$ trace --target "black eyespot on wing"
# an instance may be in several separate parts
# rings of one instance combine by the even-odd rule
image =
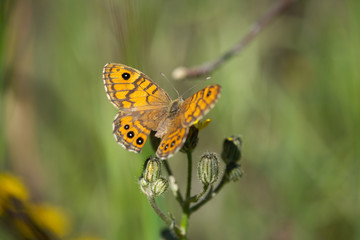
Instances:
[[[131,131],[127,133],[127,137],[129,138],[133,138],[134,137],[134,133],[135,132]]]
[[[124,127],[125,130],[128,130],[130,127],[127,123]]]
[[[211,90],[209,90],[206,95],[208,98],[211,94]]]
[[[167,150],[169,146],[167,143],[164,149]]]
[[[137,138],[136,142],[138,145],[142,145],[144,141],[142,137],[138,137],[140,138]]]
[[[122,77],[124,80],[128,80],[130,78],[130,74],[126,72],[122,74]]]
[[[175,144],[175,140],[172,141],[170,146],[173,147]]]

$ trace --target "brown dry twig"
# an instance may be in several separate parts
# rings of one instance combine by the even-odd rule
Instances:
[[[172,77],[176,80],[180,80],[184,79],[195,78],[208,74],[212,72],[220,66],[226,61],[240,52],[264,29],[264,27],[268,25],[288,7],[292,3],[296,0],[279,0],[256,22],[252,25],[248,33],[232,48],[226,52],[219,58],[213,61],[205,63],[201,65],[190,68],[184,67],[179,67],[175,69],[172,73]]]

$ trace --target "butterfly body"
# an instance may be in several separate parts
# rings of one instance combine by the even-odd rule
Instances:
[[[174,116],[179,112],[180,108],[179,106],[183,103],[184,100],[181,97],[177,99],[172,102],[169,109],[169,117]]]
[[[197,120],[203,117],[215,104],[220,95],[221,86],[217,85],[211,85],[201,90],[185,100],[181,96],[178,99],[172,100],[165,90],[160,87],[156,83],[143,73],[135,69],[122,64],[109,63],[104,66],[103,73],[103,79],[106,92],[109,99],[120,111],[114,119],[113,128],[113,132],[116,140],[127,150],[139,153],[144,145],[151,131],[156,131],[155,136],[162,139],[156,153],[159,158],[164,159],[168,158],[175,154],[183,145],[186,139],[190,126]]]

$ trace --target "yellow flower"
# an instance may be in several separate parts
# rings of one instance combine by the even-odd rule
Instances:
[[[101,238],[90,236],[82,236],[77,238],[71,239],[74,240],[104,240]]]
[[[198,120],[195,121],[194,124],[197,129],[198,127],[198,130],[202,130],[203,129],[209,125],[211,121],[210,119],[206,119],[206,120],[201,122]]]
[[[49,231],[53,233],[57,236],[61,238],[62,238],[67,234],[68,234],[70,226],[69,221],[69,220],[65,214],[60,208],[47,204],[40,204],[38,205],[33,205],[29,206],[29,210],[30,214],[34,220],[37,224],[39,226],[47,232],[49,232]]]
[[[27,202],[29,198],[29,195],[27,190],[21,181],[16,177],[8,173],[1,173],[0,176],[0,215],[1,217],[4,213],[5,209],[13,209],[13,203],[12,199],[16,199],[19,201],[23,202]]]
[[[60,209],[50,205],[44,204],[35,205],[29,202],[29,193],[21,181],[16,177],[8,173],[0,173],[0,217],[1,217],[12,226],[12,230],[16,231],[19,234],[27,239],[39,239],[39,236],[55,235],[59,238],[63,238],[68,233],[69,227],[69,222],[66,216]]]
[[[17,215],[12,216],[11,215],[9,219],[14,227],[15,231],[26,239],[42,239],[46,237],[46,239],[61,239],[68,233],[69,225],[68,220],[63,212],[59,209],[55,207],[46,204],[38,205],[32,205],[28,204],[27,206],[22,206],[20,210],[18,208],[16,213],[23,217],[17,217]]]

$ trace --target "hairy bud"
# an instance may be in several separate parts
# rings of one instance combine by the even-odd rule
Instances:
[[[226,170],[227,177],[229,181],[233,181],[233,182],[237,181],[242,177],[243,173],[243,172],[240,165],[235,163],[232,163],[227,166],[227,172]]]
[[[143,178],[149,183],[156,181],[159,178],[161,174],[161,161],[156,157],[150,157],[145,163],[145,167],[143,173]]]
[[[233,137],[226,138],[223,143],[223,149],[221,155],[221,156],[223,160],[226,164],[230,164],[232,162],[236,162],[240,160],[241,156],[241,144],[242,142],[240,137],[238,136],[231,136]]]
[[[151,193],[156,197],[160,195],[166,191],[169,185],[167,180],[163,178],[159,178],[151,184]]]
[[[213,183],[217,180],[218,176],[219,169],[218,164],[218,158],[216,153],[206,153],[202,156],[198,166],[198,176],[200,180],[204,185],[208,185]]]

